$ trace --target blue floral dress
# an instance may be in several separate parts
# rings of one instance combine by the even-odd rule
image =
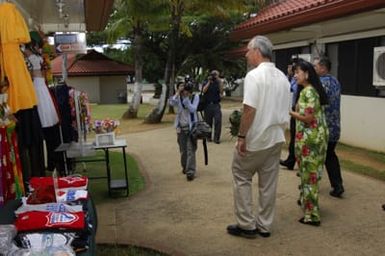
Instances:
[[[320,221],[320,216],[318,200],[319,185],[325,160],[328,140],[328,128],[323,107],[320,104],[319,96],[316,90],[311,86],[307,86],[301,91],[298,103],[298,110],[300,115],[304,115],[306,113],[313,114],[315,118],[309,125],[296,119],[296,129],[295,152],[297,161],[299,168],[299,175],[301,180],[300,189],[300,199],[301,205],[304,211],[304,222],[315,221]]]

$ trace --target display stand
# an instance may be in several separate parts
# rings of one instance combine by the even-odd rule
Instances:
[[[93,144],[84,144],[81,146],[77,143],[69,143],[60,145],[55,151],[63,153],[64,157],[74,158],[74,162],[98,162],[102,161],[105,162],[107,176],[89,177],[89,179],[107,178],[107,183],[109,196],[112,196],[113,191],[122,190],[126,190],[125,196],[129,196],[129,192],[128,173],[127,166],[126,151],[127,143],[125,139],[116,139],[114,144],[108,145],[103,145],[97,146]],[[113,177],[110,162],[109,149],[120,149],[122,150],[124,170],[124,179],[117,179]],[[96,150],[104,150],[104,157],[99,157],[94,154]]]
[[[108,191],[110,196],[112,195],[112,191],[125,189],[126,191],[126,196],[128,196],[129,192],[128,176],[127,167],[127,163],[125,149],[127,147],[127,143],[125,139],[116,139],[114,144],[110,145],[108,145],[94,146],[94,149],[99,150],[103,150],[105,154],[105,159],[107,175],[108,185]],[[115,148],[120,148],[122,151],[123,156],[124,172],[124,179],[113,179],[112,177],[110,165],[109,154],[109,149],[113,149]]]

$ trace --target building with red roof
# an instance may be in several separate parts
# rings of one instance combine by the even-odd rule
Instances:
[[[280,0],[264,8],[254,17],[238,25],[230,34],[230,39],[240,43],[240,47],[228,53],[232,57],[243,57],[246,52],[247,43],[254,35],[265,35],[274,43],[274,61],[277,67],[286,72],[288,63],[292,57],[302,57],[311,61],[315,57],[325,53],[333,63],[331,73],[337,77],[342,85],[341,111],[342,141],[349,144],[385,152],[385,118],[378,118],[377,111],[385,108],[385,41],[385,0]]]
[[[90,102],[103,104],[112,103],[120,103],[122,95],[126,95],[127,89],[127,77],[133,77],[135,72],[133,65],[128,65],[111,59],[106,56],[105,55],[94,50],[90,50],[87,54],[67,54],[67,71],[68,77],[66,81],[68,85],[80,90],[87,92]],[[61,55],[52,61],[52,72],[54,77],[62,77],[62,65],[63,59]]]

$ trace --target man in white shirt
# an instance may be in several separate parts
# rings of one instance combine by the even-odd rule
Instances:
[[[254,238],[258,236],[269,237],[275,211],[275,201],[281,151],[282,146],[285,141],[285,129],[289,122],[290,96],[290,85],[285,75],[271,62],[273,46],[269,39],[263,36],[256,36],[249,42],[246,57],[249,66],[254,68],[247,73],[244,84],[244,91],[243,110],[238,138],[233,158],[232,169],[234,184],[234,200],[236,224],[227,226],[228,234],[249,238]],[[256,214],[253,213],[252,180],[254,173],[258,173],[258,179],[259,199]]]

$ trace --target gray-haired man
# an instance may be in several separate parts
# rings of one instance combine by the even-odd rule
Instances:
[[[238,138],[233,158],[232,169],[234,184],[234,199],[236,224],[227,226],[228,234],[249,238],[254,238],[258,235],[269,238],[275,211],[275,201],[281,151],[282,146],[285,141],[285,129],[289,122],[290,96],[290,85],[285,75],[271,62],[272,56],[272,44],[268,38],[261,36],[256,36],[249,42],[246,57],[249,65],[254,67],[247,73],[244,84],[243,111]],[[252,188],[252,178],[256,172],[258,176],[259,200],[256,214],[253,213]]]

